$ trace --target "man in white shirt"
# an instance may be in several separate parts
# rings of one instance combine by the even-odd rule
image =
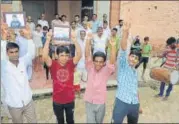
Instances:
[[[106,51],[108,40],[108,36],[104,35],[103,32],[103,28],[102,27],[98,27],[97,32],[97,34],[94,34],[92,39],[93,41],[93,54],[98,51],[106,53]]]
[[[82,24],[82,28],[80,28],[86,32],[86,37],[92,36],[92,31],[88,26],[88,22],[83,21]]]
[[[80,30],[80,38],[77,39],[78,42],[81,48],[82,57],[81,58],[76,67],[76,70],[74,74],[74,87],[76,92],[77,92],[79,96],[80,98],[80,88],[81,90],[80,83],[82,82],[86,82],[87,80],[87,72],[85,68],[85,52],[86,40],[87,40],[86,36],[86,32],[84,30]]]
[[[103,34],[105,35],[109,38],[111,35],[111,31],[108,25],[108,23],[109,22],[105,21],[103,23]]]
[[[52,28],[52,30],[54,26],[58,26],[61,25],[62,22],[61,21],[59,18],[59,15],[57,14],[55,14],[55,18],[56,19],[52,20],[51,24]]]
[[[101,22],[100,26],[103,26],[104,21],[107,21],[108,23],[107,14],[103,14],[103,20]],[[109,24],[108,27],[109,29]]]
[[[42,19],[38,20],[38,25],[39,23],[42,27],[42,29],[45,25],[46,26],[49,28],[49,27],[48,21],[45,20],[45,16],[44,12],[41,16],[41,18]]]
[[[120,38],[122,38],[122,32],[123,20],[120,19],[119,21],[119,25],[115,26],[116,29],[117,27],[118,32],[117,33]]]
[[[35,25],[31,18],[31,16],[27,16],[27,23],[26,23],[29,27],[31,31],[31,34],[34,30],[35,32]]]
[[[1,75],[2,87],[4,91],[5,95],[5,101],[8,106],[9,111],[11,116],[12,116],[12,122],[15,123],[23,123],[23,116],[27,117],[27,122],[30,123],[37,123],[35,112],[35,110],[32,98],[32,92],[29,85],[28,76],[26,70],[27,67],[32,59],[34,58],[35,54],[35,45],[34,45],[32,40],[30,38],[28,41],[28,51],[26,55],[22,57],[19,58],[19,46],[15,43],[11,42],[7,43],[6,49],[7,53],[9,59],[5,60],[7,59],[2,60],[1,58]]]
[[[82,56],[80,60],[77,65],[77,69],[83,70],[84,68],[85,70],[85,47],[87,38],[86,37],[86,32],[84,30],[80,30],[80,38],[77,39],[79,40],[77,40],[81,48]]]
[[[6,53],[7,38],[8,30],[8,25],[6,24],[2,24],[1,27],[1,60],[8,60],[8,57]],[[2,83],[1,84],[1,118],[6,117],[8,117],[9,120],[11,117],[9,113],[8,107],[5,101],[5,94],[4,90],[2,86]],[[2,80],[0,81],[2,82]]]
[[[66,20],[67,16],[66,15],[62,15],[61,18],[62,25],[69,26],[70,26],[69,22]]]

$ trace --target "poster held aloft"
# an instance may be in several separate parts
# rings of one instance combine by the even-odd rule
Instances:
[[[68,26],[60,25],[58,26],[54,26],[53,29],[53,40],[55,40],[59,42],[69,42],[71,38],[71,34],[70,27]]]
[[[4,17],[4,21],[8,26],[9,28],[16,29],[20,29],[25,28],[26,22],[25,16],[26,18],[25,13],[26,12],[3,12]]]
[[[53,29],[53,41],[54,39],[56,43],[63,44],[68,47],[70,51],[71,57],[74,57],[75,52],[75,48],[71,41],[72,40],[71,37],[71,30],[70,26],[58,25],[59,26],[54,26]],[[57,46],[59,45],[55,45],[55,52],[56,50],[56,46]]]

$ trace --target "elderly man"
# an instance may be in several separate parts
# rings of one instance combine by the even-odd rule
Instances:
[[[35,25],[31,18],[31,16],[27,16],[27,20],[26,24],[29,26],[31,33],[34,31],[35,31]]]
[[[49,28],[49,25],[47,20],[45,20],[45,15],[46,14],[42,13],[41,18],[42,19],[38,20],[38,25],[39,23],[42,27],[42,29],[45,25],[46,26]]]

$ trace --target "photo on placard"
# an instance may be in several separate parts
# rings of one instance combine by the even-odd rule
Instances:
[[[4,15],[5,23],[7,23],[8,27],[11,28],[16,29],[20,29],[25,27],[25,23],[26,23],[25,19],[26,15],[25,17],[25,12],[4,12],[3,15]]]
[[[62,42],[70,41],[70,27],[68,26],[54,26],[53,29],[53,39],[59,41],[64,41]]]

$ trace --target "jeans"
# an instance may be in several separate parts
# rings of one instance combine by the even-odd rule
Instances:
[[[64,112],[65,110],[66,120],[67,124],[74,124],[74,109],[75,105],[74,100],[73,102],[65,104],[61,104],[57,103],[59,104],[53,102],[53,109],[57,119],[58,123],[59,124],[64,124],[65,123],[64,120]]]
[[[148,61],[149,61],[149,57],[142,57],[139,62],[136,66],[135,68],[137,69],[140,65],[142,62],[143,64],[143,69],[146,69]]]
[[[46,74],[46,78],[48,81],[49,77],[49,67],[45,64],[47,63],[44,63],[44,67]]]
[[[139,111],[139,104],[131,104],[125,103],[120,100],[117,98],[116,97],[115,104],[113,112],[113,123],[115,123],[122,124],[125,117],[126,115],[127,117],[128,124],[136,124],[138,123]]]
[[[160,87],[160,91],[159,95],[162,96],[163,96],[165,87],[165,83],[163,82],[162,81]],[[171,91],[172,91],[173,87],[173,84],[170,83],[166,92],[166,96],[169,96]]]

